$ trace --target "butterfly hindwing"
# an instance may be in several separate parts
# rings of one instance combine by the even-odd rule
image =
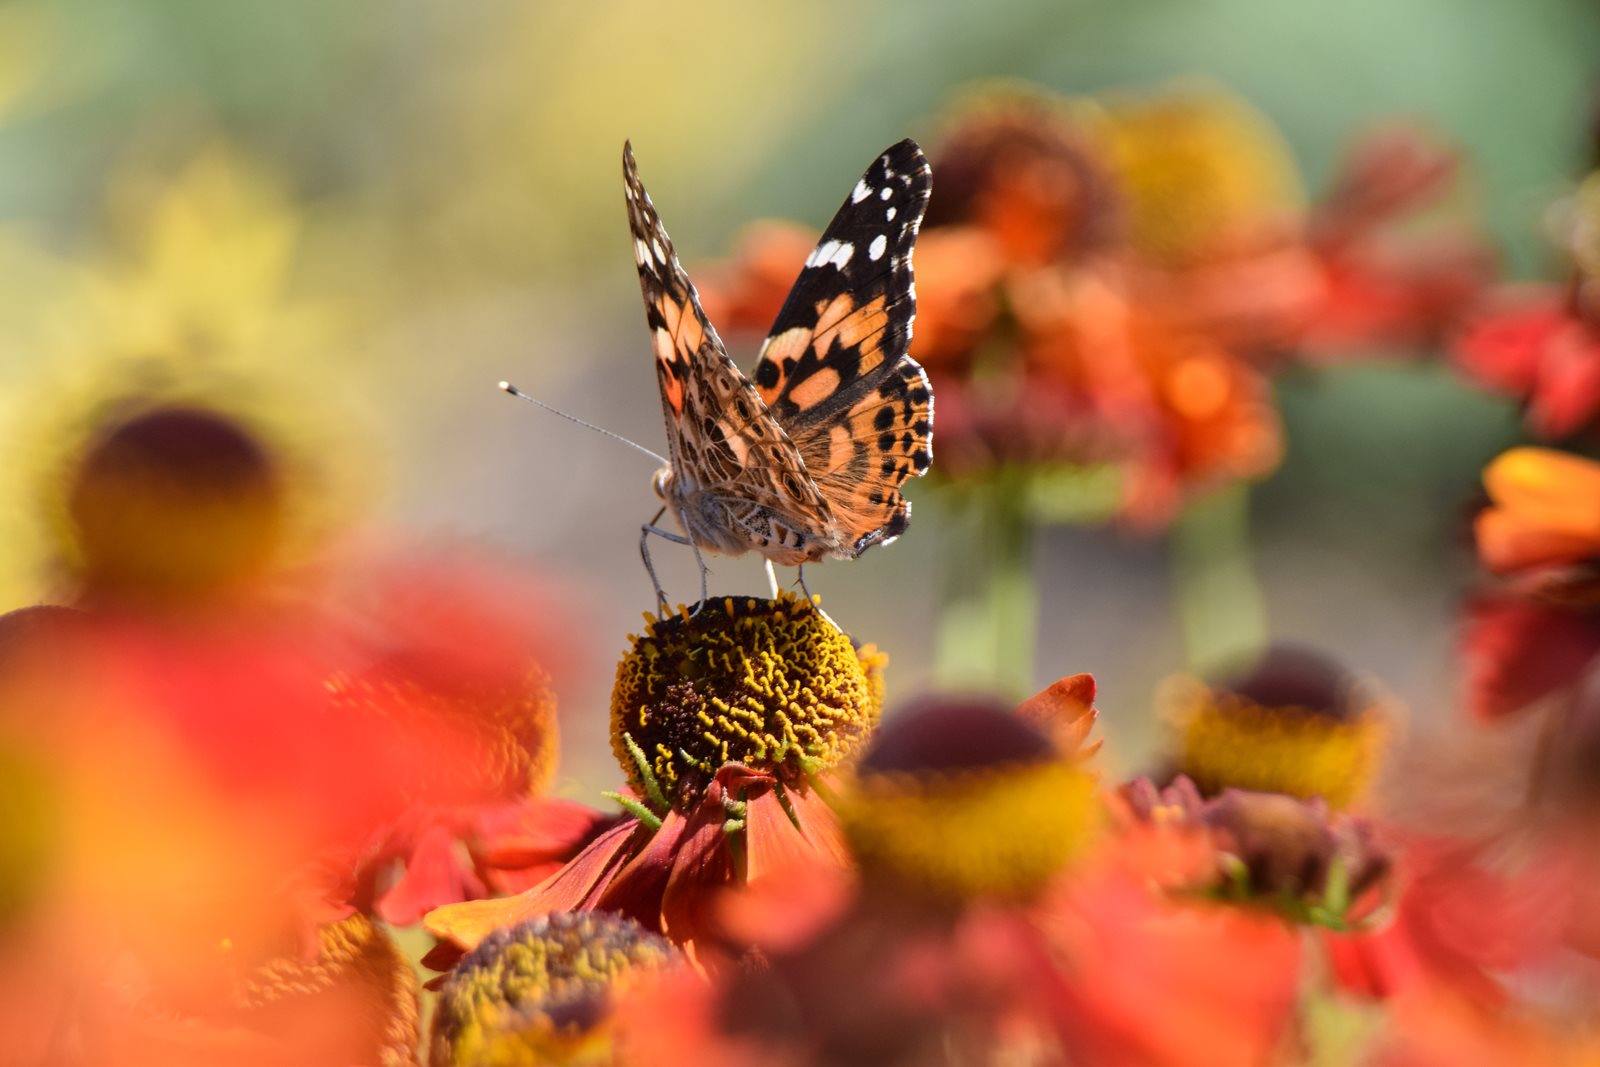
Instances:
[[[931,461],[932,391],[923,369],[907,355],[916,310],[911,253],[931,189],[931,171],[915,141],[904,140],[881,153],[856,184],[813,250],[769,333],[753,378],[759,393],[798,448],[810,474],[834,510],[849,555],[894,538],[906,527],[910,507],[899,490],[906,480],[925,472]]]

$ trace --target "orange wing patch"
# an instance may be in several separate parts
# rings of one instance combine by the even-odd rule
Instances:
[[[789,393],[789,398],[800,412],[806,411],[834,395],[840,387],[841,381],[838,371],[831,367],[823,366],[812,374],[795,384]]]

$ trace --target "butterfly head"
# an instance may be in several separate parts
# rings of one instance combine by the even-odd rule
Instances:
[[[670,464],[659,468],[652,477],[652,487],[657,496],[666,502],[671,499],[672,485],[674,474]]]

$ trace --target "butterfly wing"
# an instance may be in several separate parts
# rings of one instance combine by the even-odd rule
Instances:
[[[932,390],[923,369],[907,355],[915,312],[912,252],[931,189],[931,171],[920,148],[909,138],[889,148],[872,163],[832,220],[808,259],[768,335],[754,377],[758,393],[798,448],[813,481],[834,510],[848,556],[897,537],[908,525],[910,508],[900,489],[906,481],[927,471],[932,457]]]
[[[690,535],[710,549],[732,552],[754,549],[782,562],[795,562],[794,555],[817,558],[807,551],[813,543],[831,539],[833,519],[829,505],[809,476],[798,449],[744,375],[732,361],[707,317],[637,172],[630,143],[623,151],[625,190],[636,263],[651,334],[677,492],[681,499],[699,494],[718,505],[690,516]],[[705,514],[728,516],[711,530],[697,522]]]

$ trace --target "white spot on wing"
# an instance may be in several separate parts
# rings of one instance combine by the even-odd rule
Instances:
[[[864,179],[859,180],[852,193],[851,200],[852,203],[858,203],[870,196],[872,191]]]
[[[874,238],[869,246],[868,253],[871,260],[876,261],[881,258],[887,247],[887,239],[885,235],[881,234]]]
[[[897,209],[891,205],[886,211],[886,220],[893,221],[897,214]]]
[[[852,243],[830,240],[818,246],[806,260],[806,267],[817,267],[829,264],[842,271],[853,255],[854,249]]]
[[[636,238],[634,242],[635,246],[635,255],[636,261],[639,265],[643,265],[652,261],[651,252],[649,246],[642,240]]]
[[[885,187],[879,192],[880,199],[886,201],[892,197],[894,191],[889,187]],[[894,177],[891,173],[890,177]]]

